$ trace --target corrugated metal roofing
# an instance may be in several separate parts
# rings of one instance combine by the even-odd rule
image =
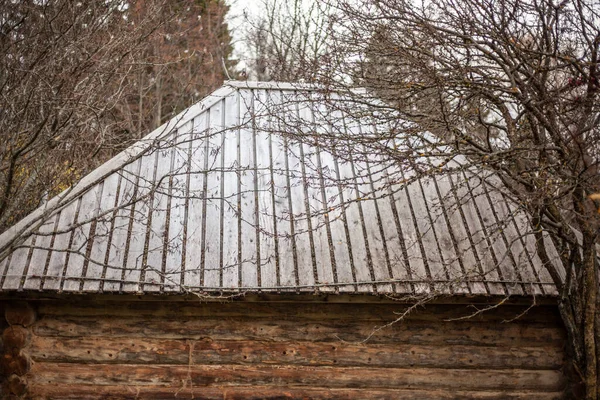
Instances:
[[[367,118],[357,118],[344,112],[344,97],[299,85],[230,82],[95,171],[78,184],[0,236],[3,257],[0,266],[2,291],[128,292],[269,291],[414,294],[425,293],[504,295],[513,294],[556,294],[555,286],[536,254],[526,216],[469,169],[421,179],[409,179],[396,163],[343,139],[357,135],[368,137],[386,128]]]

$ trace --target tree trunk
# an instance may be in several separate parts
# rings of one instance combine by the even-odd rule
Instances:
[[[597,383],[598,379],[597,360],[596,320],[597,308],[598,287],[596,253],[595,249],[596,235],[592,227],[585,223],[583,231],[583,256],[582,265],[583,271],[582,294],[584,295],[583,326],[583,333],[585,360],[585,368],[584,375],[587,400],[598,400],[598,387]]]
[[[600,297],[596,296],[596,305],[595,328],[596,338],[600,338]],[[600,360],[600,340],[596,340],[596,350],[597,382],[600,375],[600,366],[597,361]],[[596,398],[600,400],[600,385],[596,384]]]
[[[156,109],[154,126],[151,129],[155,129],[161,126],[162,116],[162,89],[161,74],[159,73],[156,78],[155,86],[156,92]]]
[[[137,138],[139,139],[143,137],[143,126],[144,116],[143,107],[144,85],[144,73],[142,69],[139,75],[138,86],[139,84],[138,91],[138,125]]]

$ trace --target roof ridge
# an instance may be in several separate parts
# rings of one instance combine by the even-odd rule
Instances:
[[[250,81],[228,80],[222,85],[238,89],[256,89],[269,90],[292,91],[311,91],[334,92],[359,95],[364,96],[367,92],[366,88],[361,87],[345,86],[340,84],[334,85],[326,85],[319,83],[291,82],[267,81]]]
[[[324,89],[323,85],[312,83],[289,82],[269,81],[250,81],[228,80],[224,82],[223,86],[227,86],[240,89],[266,89],[289,90],[301,90],[305,91],[320,90]]]

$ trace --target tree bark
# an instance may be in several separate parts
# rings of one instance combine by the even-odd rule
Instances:
[[[587,400],[598,400],[598,395],[597,347],[596,338],[596,322],[598,287],[597,257],[596,246],[598,237],[597,232],[597,228],[594,222],[596,215],[596,211],[595,207],[591,207],[589,203],[575,199],[574,203],[575,209],[578,215],[578,222],[582,235],[582,253],[583,255],[581,265],[581,292],[583,308],[582,328],[585,359],[585,364],[583,374]]]
[[[596,296],[596,305],[595,328],[596,338],[600,338],[600,297]],[[596,347],[597,377],[600,377],[600,365],[598,365],[598,360],[600,360],[600,340],[596,340]],[[597,399],[600,399],[600,385],[596,384],[596,395]]]
[[[597,284],[595,265],[595,253],[593,243],[590,250],[584,249],[585,258],[584,261],[584,284],[586,296],[586,302],[584,314],[584,345],[586,361],[585,381],[586,389],[586,400],[597,400],[597,370],[596,347],[595,329],[596,325],[595,318],[596,314]]]

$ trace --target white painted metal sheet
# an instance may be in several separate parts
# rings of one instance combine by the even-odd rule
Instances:
[[[359,121],[331,104],[345,101],[343,97],[291,85],[237,83],[220,90],[85,178],[85,188],[48,203],[62,205],[40,224],[40,210],[18,226],[32,225],[25,242],[1,259],[2,290],[39,290],[145,292],[233,291],[356,292],[402,294],[446,293],[451,294],[557,294],[549,276],[535,253],[535,243],[525,218],[491,185],[483,187],[481,178],[460,172],[410,182],[412,175],[380,154],[372,154],[370,148],[347,141],[354,136],[374,138],[387,127],[366,117]],[[551,249],[552,259],[558,259],[557,251]],[[4,244],[11,232],[1,235]]]

